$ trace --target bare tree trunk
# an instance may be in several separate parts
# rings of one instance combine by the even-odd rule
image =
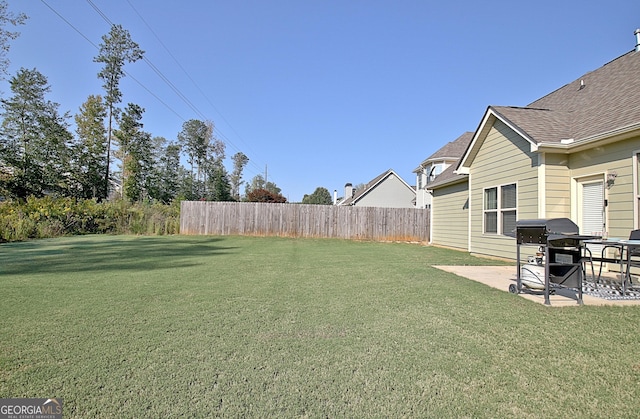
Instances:
[[[113,104],[109,104],[109,118],[108,123],[107,146],[106,168],[105,173],[105,186],[104,184],[105,189],[104,193],[105,199],[108,199],[109,191],[109,186],[110,164],[110,156],[112,133]]]

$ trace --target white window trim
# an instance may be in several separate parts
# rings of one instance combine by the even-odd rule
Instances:
[[[516,221],[518,217],[518,191],[519,189],[518,182],[511,182],[483,188],[482,197],[482,234],[489,236],[507,236],[503,230],[502,220],[503,220],[502,214],[506,211],[516,211]],[[510,186],[515,185],[516,195],[515,197],[516,201],[516,206],[512,208],[502,208],[502,188],[506,186]],[[485,203],[486,191],[495,188],[497,193],[497,208],[494,210],[485,210]],[[486,219],[485,214],[488,212],[495,212],[497,215],[497,232],[487,232],[485,222]]]

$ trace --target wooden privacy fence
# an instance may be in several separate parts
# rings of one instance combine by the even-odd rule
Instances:
[[[429,238],[429,210],[410,208],[388,208],[295,204],[183,201],[181,205],[180,222],[180,234],[205,235],[245,235],[268,236],[337,238],[379,241],[401,241],[426,242]]]

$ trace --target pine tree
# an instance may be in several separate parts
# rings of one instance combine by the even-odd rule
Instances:
[[[151,174],[153,166],[152,151],[153,151],[151,135],[141,129],[144,127],[141,121],[144,110],[138,105],[129,103],[122,116],[119,128],[114,134],[114,139],[117,140],[119,147],[116,154],[122,163],[121,179],[123,190],[123,196],[131,201],[138,201],[145,198],[148,185],[147,181]]]
[[[152,141],[152,151],[153,167],[147,179],[147,190],[150,198],[158,201],[167,204],[177,198],[181,180],[184,176],[184,171],[180,163],[180,145],[173,143],[168,143],[164,137],[155,137]]]
[[[58,114],[59,104],[46,100],[45,95],[50,92],[46,77],[35,69],[31,70],[21,68],[10,81],[12,96],[2,101],[3,114],[2,129],[0,136],[0,169],[3,173],[2,180],[2,187],[11,197],[24,198],[31,195],[38,196],[49,195],[65,195],[69,194],[70,172],[70,145],[72,138],[66,119],[70,116]]]
[[[249,161],[249,159],[243,152],[238,152],[232,156],[234,167],[232,173],[230,177],[230,181],[232,190],[232,195],[235,200],[240,200],[240,187],[242,183],[242,173],[246,165]]]
[[[119,110],[116,105],[122,101],[122,94],[119,88],[120,79],[126,75],[123,69],[126,62],[134,62],[143,58],[144,52],[131,38],[129,32],[120,25],[112,25],[109,34],[102,37],[103,42],[100,45],[99,55],[94,58],[94,62],[103,63],[105,67],[98,73],[98,77],[104,81],[103,87],[105,90],[105,101],[108,113],[107,138],[105,181],[105,189],[104,196],[108,195],[108,185],[110,174],[110,159],[113,124],[119,113]]]
[[[73,171],[76,187],[75,195],[82,198],[92,198],[103,199],[108,198],[105,194],[106,188],[104,175],[106,168],[106,162],[104,158],[107,147],[106,129],[104,125],[104,120],[106,116],[106,108],[100,96],[91,95],[80,108],[80,112],[75,116],[77,139],[73,148]]]

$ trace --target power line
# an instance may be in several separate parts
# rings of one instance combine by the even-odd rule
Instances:
[[[113,26],[113,22],[111,22],[107,16],[90,0],[87,0],[87,1],[98,14],[108,23],[112,26]]]
[[[226,119],[187,71],[181,64],[158,35],[140,13],[133,5],[130,0],[126,0],[129,5],[135,13],[153,35],[168,54],[205,99],[221,118],[244,144],[248,146],[242,139],[242,138],[233,127]],[[194,112],[200,116],[204,120],[208,119],[192,103],[187,97],[183,94],[148,60],[148,63],[156,73],[160,77],[172,88],[172,90],[188,104]],[[217,131],[219,139],[230,145],[237,151],[241,151],[218,127],[214,125],[214,131]],[[256,168],[258,175],[262,170],[259,165],[253,159],[249,159],[249,164]],[[107,23],[111,21],[105,16]],[[100,15],[104,15],[101,11]],[[147,61],[146,57],[143,58]]]
[[[203,120],[209,119],[199,110],[195,104],[194,104],[163,74],[157,66],[153,64],[149,58],[145,55],[143,56],[143,60],[160,79],[168,86],[191,110]],[[92,7],[109,25],[113,26],[114,24],[102,10],[90,0],[86,0]],[[233,143],[229,141],[230,145],[237,149],[237,148]]]
[[[143,61],[154,71],[163,82],[168,85],[175,94],[196,114],[203,120],[207,120],[204,114],[156,67],[147,57],[143,57]],[[157,39],[176,63],[192,82],[209,103],[231,129],[240,137],[231,125],[217,109],[192,78],[181,65],[143,18],[132,5],[129,0],[127,0],[128,3]],[[163,100],[149,88],[125,70],[122,71],[159,102],[184,122],[187,120]],[[101,49],[66,18],[44,0],[41,0],[41,2],[97,50]],[[111,26],[115,25],[104,12],[91,0],[86,1],[104,21]],[[215,129],[223,141],[231,146],[237,151],[241,151],[221,130],[214,125]],[[255,167],[258,174],[262,173],[262,168],[257,165],[251,158],[248,162]]]
[[[216,112],[225,123],[242,142],[245,146],[249,147],[249,145],[244,141],[240,135],[224,116],[212,102],[198,84],[181,64],[180,62],[173,54],[141,14],[133,5],[130,0],[126,0],[128,4],[157,40],[167,53],[192,83],[207,102]],[[231,141],[227,138],[227,141]]]
[[[90,44],[99,51],[99,47],[77,28],[56,10],[51,6],[44,0],[40,1],[69,26],[81,36]],[[141,82],[125,70],[123,70],[125,74],[129,77],[146,91],[150,94],[163,105],[172,112],[179,118],[183,121],[185,121],[185,119],[166,103]],[[105,18],[108,22],[108,18],[100,12],[99,11],[104,20]],[[92,5],[95,9],[95,6],[90,0],[86,0]]]
[[[167,84],[181,100],[191,108],[191,110],[203,120],[209,119],[189,100],[187,96],[182,93],[145,55],[143,59],[165,84]],[[231,126],[215,107],[193,79],[184,68],[180,65],[178,61],[149,25],[131,3],[127,0],[128,3],[143,22],[157,39],[167,52],[192,82],[209,103],[229,126]],[[241,151],[219,128],[214,126],[214,131],[218,131],[218,137],[237,151]],[[109,25],[113,26],[114,24],[102,10],[90,0],[86,0],[94,9]],[[255,161],[250,159],[249,162],[257,168],[259,168]]]
[[[46,6],[62,20],[73,29],[96,49],[99,49],[97,45],[96,45],[86,36],[78,29],[72,24],[53,8],[48,4],[47,4],[45,0],[41,0],[42,3]]]

